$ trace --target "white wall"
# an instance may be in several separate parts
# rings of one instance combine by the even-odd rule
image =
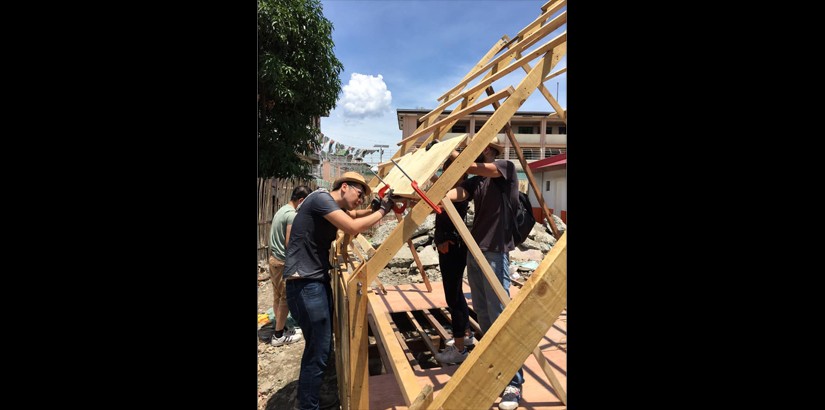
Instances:
[[[548,209],[553,209],[556,216],[560,216],[562,210],[567,211],[567,200],[566,183],[567,169],[560,169],[534,173],[539,188],[542,192],[543,198]],[[538,201],[530,188],[530,200],[531,204],[535,209],[540,206]],[[549,181],[549,190],[546,188]]]

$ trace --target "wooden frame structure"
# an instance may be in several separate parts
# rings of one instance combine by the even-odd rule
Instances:
[[[551,71],[566,52],[566,0],[551,0],[542,6],[540,15],[512,38],[504,35],[457,85],[440,97],[438,107],[421,118],[422,124],[411,136],[399,142],[400,148],[393,158],[418,183],[428,181],[456,145],[466,143],[466,147],[447,170],[424,193],[435,203],[441,202],[502,302],[507,307],[480,341],[473,352],[435,397],[432,385],[420,385],[404,352],[398,344],[388,316],[375,313],[369,286],[402,246],[410,240],[413,233],[433,210],[425,201],[418,201],[405,215],[387,239],[376,250],[360,236],[341,235],[333,245],[333,291],[337,315],[334,322],[339,393],[343,409],[369,409],[368,332],[371,323],[406,403],[412,409],[483,408],[491,404],[531,353],[535,355],[556,395],[566,405],[566,393],[536,346],[566,306],[566,236],[560,234],[540,194],[536,196],[557,242],[511,302],[454,207],[444,196],[502,128],[511,141],[534,192],[540,192],[508,122],[534,90],[539,90],[555,111],[551,116],[566,121],[566,114],[542,83],[567,70]],[[458,119],[490,104],[496,110],[471,141],[443,141],[428,151],[420,150],[411,153],[415,141],[429,133],[423,144],[443,136]],[[391,161],[380,166],[379,172],[399,196],[411,201],[420,199]],[[495,92],[491,84],[507,75],[521,71],[526,74],[517,85]],[[442,112],[455,103],[459,103],[445,119],[437,120]],[[374,177],[368,184],[376,189],[384,184]],[[563,29],[562,33],[545,40],[549,35]],[[483,92],[490,96],[477,102]]]

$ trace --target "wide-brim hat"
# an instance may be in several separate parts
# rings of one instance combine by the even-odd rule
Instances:
[[[495,142],[491,142],[487,145],[492,148],[496,149],[499,155],[504,153],[504,146]]]
[[[334,181],[333,186],[340,186],[341,183],[346,182],[352,182],[357,183],[365,187],[365,195],[368,196],[371,194],[371,189],[365,179],[360,173],[351,171],[345,173],[340,177]]]
[[[504,153],[504,146],[496,142],[496,139],[493,139],[488,145],[488,146],[493,148],[500,154]],[[473,141],[471,140],[468,143]]]

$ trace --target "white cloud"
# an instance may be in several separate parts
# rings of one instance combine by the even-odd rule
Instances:
[[[391,105],[392,96],[390,91],[388,91],[382,75],[373,76],[353,73],[348,84],[343,86],[343,97],[339,100],[338,104],[342,109],[344,116],[354,118],[379,117],[384,113],[391,110]]]

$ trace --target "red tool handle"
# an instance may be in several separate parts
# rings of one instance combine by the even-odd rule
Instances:
[[[379,198],[382,199],[383,199],[385,193],[390,186],[386,184],[385,185],[385,186],[380,189],[378,193]]]
[[[393,206],[393,210],[396,214],[400,214],[403,213],[406,208],[406,204],[405,202],[402,206],[398,206],[397,203]],[[378,194],[379,198],[383,199],[386,192],[390,187],[389,185],[385,184],[385,186],[381,188],[378,192]]]
[[[437,206],[420,190],[416,181],[412,181],[412,187],[417,194],[438,214],[441,214],[441,209]]]

